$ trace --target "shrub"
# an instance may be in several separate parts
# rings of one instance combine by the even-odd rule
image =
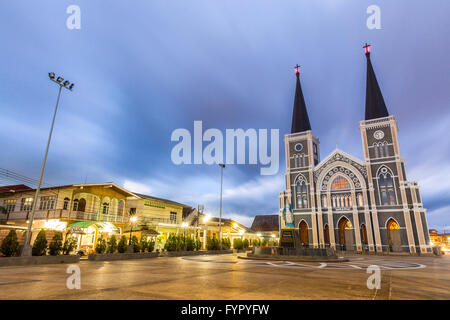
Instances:
[[[112,235],[109,239],[108,243],[107,252],[110,253],[115,253],[117,249],[117,241],[115,235]]]
[[[60,254],[63,248],[63,242],[62,244],[63,237],[61,232],[56,232],[53,237],[52,240],[52,241],[49,246],[49,254],[55,256]]]
[[[17,235],[15,230],[11,230],[1,243],[0,252],[1,250],[2,254],[8,257],[13,256],[19,253],[19,245]]]
[[[178,251],[180,246],[179,242],[177,238],[179,237],[172,235],[171,234],[167,240],[164,246],[164,249],[168,251]]]
[[[187,238],[186,241],[186,250],[189,251],[194,251],[195,245],[194,240],[191,238]]]
[[[138,236],[132,236],[131,243],[131,244],[133,247],[133,252],[137,252],[136,253],[140,252],[140,246],[139,241],[137,237]]]
[[[75,248],[77,244],[77,240],[73,237],[69,236],[67,236],[65,241],[64,242],[62,250],[63,255],[69,255]]]
[[[32,249],[32,255],[35,256],[39,256],[46,255],[47,245],[46,235],[44,230],[41,230],[38,234],[34,242]]]
[[[105,252],[107,248],[107,244],[105,238],[104,240],[103,236],[100,236],[97,241],[97,244],[95,248],[95,252],[99,254],[101,254]]]
[[[231,243],[230,239],[226,238],[225,238],[223,239],[222,240],[222,249],[225,250],[229,250],[231,247]]]
[[[264,239],[260,242],[260,246],[264,247],[265,246],[267,245],[267,241]]]
[[[148,248],[147,246],[148,252],[153,252],[155,247],[155,240],[153,239],[151,239],[147,241]]]
[[[243,249],[248,249],[249,247],[249,240],[248,239],[244,239],[243,242]]]
[[[256,246],[254,247],[260,246],[260,241],[261,240],[257,239],[253,241],[253,246]]]
[[[143,234],[141,235],[140,244],[139,242],[140,249],[142,252],[146,252],[148,249],[149,242],[147,236]]]
[[[197,251],[201,250],[202,246],[202,242],[198,239],[196,239],[194,245],[194,249]]]
[[[219,248],[219,244],[217,239],[213,238],[208,238],[207,241],[207,246],[206,244],[207,250],[218,250]]]
[[[238,238],[235,238],[233,241],[233,248],[235,249],[239,249],[237,250],[243,249],[243,243],[242,239]]]
[[[117,249],[119,253],[125,253],[127,250],[127,239],[125,235],[123,235],[120,240],[117,246]]]

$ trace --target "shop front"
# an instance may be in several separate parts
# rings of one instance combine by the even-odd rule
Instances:
[[[113,224],[109,222],[81,221],[72,224],[67,228],[66,235],[67,237],[71,237],[75,239],[77,244],[76,249],[77,252],[81,250],[86,254],[95,252],[95,247],[98,239],[101,235],[107,240],[111,235],[115,235],[118,239],[121,235],[121,230]]]

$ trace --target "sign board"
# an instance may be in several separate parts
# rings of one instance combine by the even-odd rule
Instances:
[[[285,247],[294,248],[295,246],[295,233],[294,229],[283,229],[281,230],[280,239],[280,245],[281,247]]]

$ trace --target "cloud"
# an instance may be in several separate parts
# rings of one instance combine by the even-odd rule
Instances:
[[[152,193],[152,189],[146,184],[128,180],[125,180],[123,184],[123,187],[128,190],[132,192],[150,195]]]

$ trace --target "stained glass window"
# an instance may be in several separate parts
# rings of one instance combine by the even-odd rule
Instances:
[[[340,176],[337,176],[333,181],[331,188],[331,190],[343,190],[350,189],[351,187],[348,181],[344,178]]]

